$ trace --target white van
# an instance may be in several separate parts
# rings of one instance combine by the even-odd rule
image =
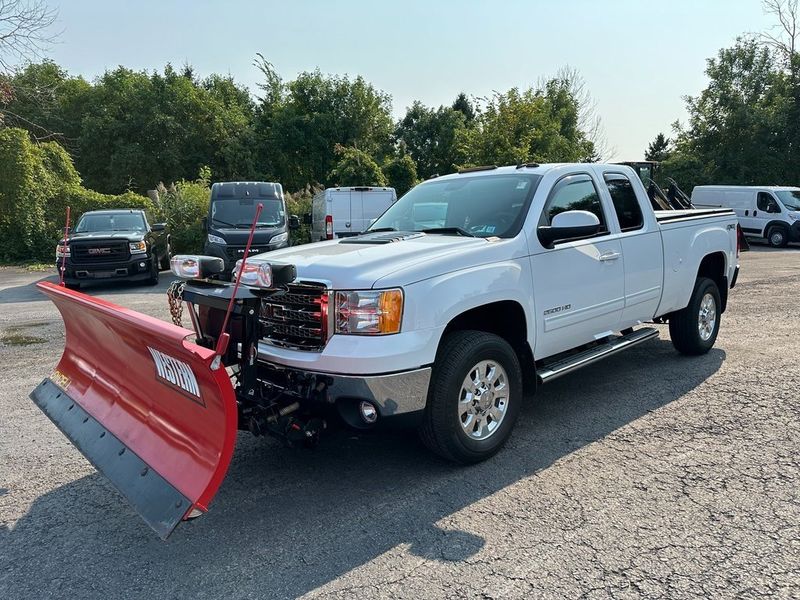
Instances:
[[[800,187],[762,186],[696,186],[693,190],[691,198],[692,203],[696,208],[713,207],[725,207],[733,209],[737,215],[741,229],[746,236],[765,238],[772,247],[784,247],[790,242],[800,242]]]
[[[390,187],[336,187],[323,190],[315,195],[312,202],[311,231],[311,242],[353,236],[365,230],[376,219],[397,200],[395,189]]]

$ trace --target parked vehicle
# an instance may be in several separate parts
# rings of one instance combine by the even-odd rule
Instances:
[[[131,209],[91,211],[83,214],[75,227],[67,232],[66,246],[63,239],[56,247],[56,266],[58,270],[64,269],[64,281],[67,286],[77,290],[83,282],[98,280],[144,281],[153,285],[158,282],[159,270],[169,269],[171,253],[170,238],[164,223],[149,224],[144,211]]]
[[[338,187],[325,189],[315,194],[312,202],[311,237],[312,242],[348,237],[357,235],[369,227],[373,221],[377,218],[397,200],[395,188],[385,187]]]
[[[229,278],[235,262],[243,257],[250,226],[259,203],[263,204],[263,210],[252,243],[250,254],[257,254],[289,246],[289,229],[299,227],[299,220],[296,216],[287,218],[286,206],[282,187],[279,183],[263,182],[225,182],[212,184],[208,217],[203,221],[206,231],[205,254],[221,258],[225,267],[220,276],[225,279]]]
[[[738,227],[731,209],[653,211],[641,181],[628,166],[595,164],[527,165],[473,169],[423,182],[397,201],[362,235],[274,251],[239,263],[242,287],[210,279],[224,264],[213,257],[175,256],[172,270],[188,279],[173,297],[183,301],[194,332],[46,283],[39,286],[61,309],[67,331],[65,352],[54,374],[32,392],[32,399],[106,475],[159,534],[166,537],[181,520],[204,512],[227,471],[238,429],[277,436],[290,444],[315,442],[333,414],[355,428],[370,429],[394,422],[418,427],[423,441],[433,452],[459,463],[472,463],[492,457],[509,437],[520,412],[524,391],[658,336],[656,327],[639,327],[644,321],[668,322],[673,345],[682,354],[700,355],[713,348],[738,270]]]
[[[692,193],[692,202],[698,207],[721,207],[733,209],[736,214],[743,232],[747,236],[766,239],[772,247],[784,247],[790,242],[800,242],[800,188],[794,187],[762,186],[696,186]]]

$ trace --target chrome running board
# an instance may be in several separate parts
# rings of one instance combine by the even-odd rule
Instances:
[[[610,341],[555,361],[551,363],[546,363],[537,369],[538,378],[542,383],[553,380],[583,367],[594,363],[609,356],[630,348],[650,339],[658,336],[658,330],[650,327],[645,327],[624,335],[617,336]]]

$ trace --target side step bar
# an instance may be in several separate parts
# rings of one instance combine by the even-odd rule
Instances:
[[[619,336],[608,342],[577,353],[551,363],[543,365],[538,369],[537,375],[542,383],[556,379],[561,376],[572,372],[580,368],[632,347],[650,339],[658,336],[658,330],[650,327],[645,327],[624,335]]]

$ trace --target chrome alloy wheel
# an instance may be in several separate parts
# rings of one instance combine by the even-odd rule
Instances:
[[[711,293],[706,293],[701,300],[698,318],[698,327],[700,338],[704,341],[708,341],[711,337],[715,328],[717,315],[716,310],[716,303],[714,298]]]
[[[508,379],[505,369],[495,361],[486,360],[480,362],[472,367],[463,381],[459,397],[459,416],[461,427],[470,438],[477,440],[485,440],[497,431],[506,414],[508,406]]]

